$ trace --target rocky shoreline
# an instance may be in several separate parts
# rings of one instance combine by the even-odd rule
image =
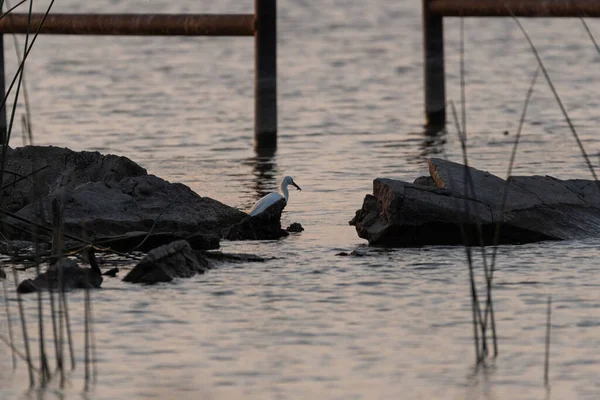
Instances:
[[[169,257],[181,258],[190,261],[187,269],[170,268],[166,276],[164,268],[159,266],[153,274],[164,281],[165,277],[190,276],[190,271],[204,271],[191,252],[214,250],[220,248],[220,240],[274,240],[287,236],[288,232],[281,227],[281,215],[286,201],[276,203],[262,214],[252,217],[245,213],[211,198],[199,195],[181,183],[171,183],[151,174],[126,157],[84,151],[80,152],[53,146],[27,146],[13,149],[8,148],[0,192],[1,227],[5,240],[0,240],[0,252],[9,255],[36,236],[43,254],[59,254],[68,249],[91,245],[120,252],[142,251],[150,254],[142,262],[146,277],[153,276],[147,272],[148,265],[173,264]],[[57,235],[61,237],[59,251],[56,247]],[[152,278],[145,278],[137,281],[152,283]]]

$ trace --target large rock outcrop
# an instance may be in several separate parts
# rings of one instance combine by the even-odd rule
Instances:
[[[29,146],[8,151],[6,169],[3,179],[4,189],[0,198],[0,207],[15,218],[7,217],[7,226],[13,239],[21,237],[29,240],[29,236],[17,227],[31,230],[25,221],[33,221],[49,226],[52,221],[52,200],[57,199],[64,209],[64,227],[66,233],[94,241],[106,237],[112,238],[132,232],[152,232],[155,236],[151,239],[158,244],[156,234],[169,233],[162,237],[168,242],[170,236],[189,239],[194,235],[201,248],[214,248],[219,246],[215,236],[220,237],[223,230],[247,217],[245,213],[207,197],[201,197],[183,184],[170,183],[158,177],[147,174],[146,170],[126,158],[92,152],[76,152],[62,148],[38,146]],[[38,230],[39,235],[47,234],[42,230]],[[34,171],[34,176],[26,177]],[[36,197],[40,201],[32,202]],[[203,239],[198,235],[207,235]]]
[[[370,244],[394,247],[434,244],[455,245],[464,244],[473,245],[494,243],[498,232],[498,242],[504,244],[530,243],[545,240],[568,240],[600,236],[600,190],[597,182],[589,180],[562,180],[548,176],[512,176],[507,181],[487,172],[440,159],[429,159],[429,177],[420,177],[413,183],[381,178],[375,179],[373,185],[373,195],[367,195],[362,206],[350,223],[355,226],[359,236],[368,240]],[[502,228],[497,229],[499,222]]]

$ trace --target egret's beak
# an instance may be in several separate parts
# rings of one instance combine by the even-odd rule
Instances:
[[[296,183],[292,181],[291,184],[297,188],[297,190],[301,191],[302,190]]]

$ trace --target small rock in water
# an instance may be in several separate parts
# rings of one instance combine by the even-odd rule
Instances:
[[[364,257],[365,255],[366,254],[356,251],[358,250],[353,250],[353,251],[349,253],[345,252],[341,252],[336,254],[336,256],[347,256],[360,257]]]
[[[208,268],[201,266],[197,258],[198,253],[193,250],[187,241],[177,241],[161,246],[150,251],[122,280],[126,282],[137,283],[154,284],[160,282],[169,282],[176,278],[189,278],[195,275],[204,273]]]
[[[288,232],[292,233],[296,233],[304,231],[304,229],[300,223],[295,222],[288,226],[289,227],[285,230]]]
[[[6,275],[2,267],[0,267],[0,279],[6,279]]]
[[[116,276],[119,271],[119,269],[115,267],[107,271],[102,274],[103,276],[116,277]]]
[[[211,261],[209,269],[210,267],[211,269],[214,262],[229,262],[236,263],[259,262],[264,262],[271,259],[274,259],[274,257],[268,259],[252,254],[228,253],[223,253],[219,251],[202,251],[197,253],[201,253],[200,256]]]
[[[61,289],[67,291],[72,289],[99,288],[103,280],[100,273],[89,268],[82,268],[78,266],[76,261],[69,259],[60,259],[54,264],[48,267],[46,271],[42,273],[33,279],[27,279],[21,282],[17,288],[17,291],[22,294],[35,292],[48,289],[57,290]],[[62,282],[59,284],[59,276],[62,276]]]

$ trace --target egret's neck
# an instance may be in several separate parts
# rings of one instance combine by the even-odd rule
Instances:
[[[281,194],[282,194],[286,201],[286,202],[288,201],[289,193],[287,185],[282,182],[279,189]]]

